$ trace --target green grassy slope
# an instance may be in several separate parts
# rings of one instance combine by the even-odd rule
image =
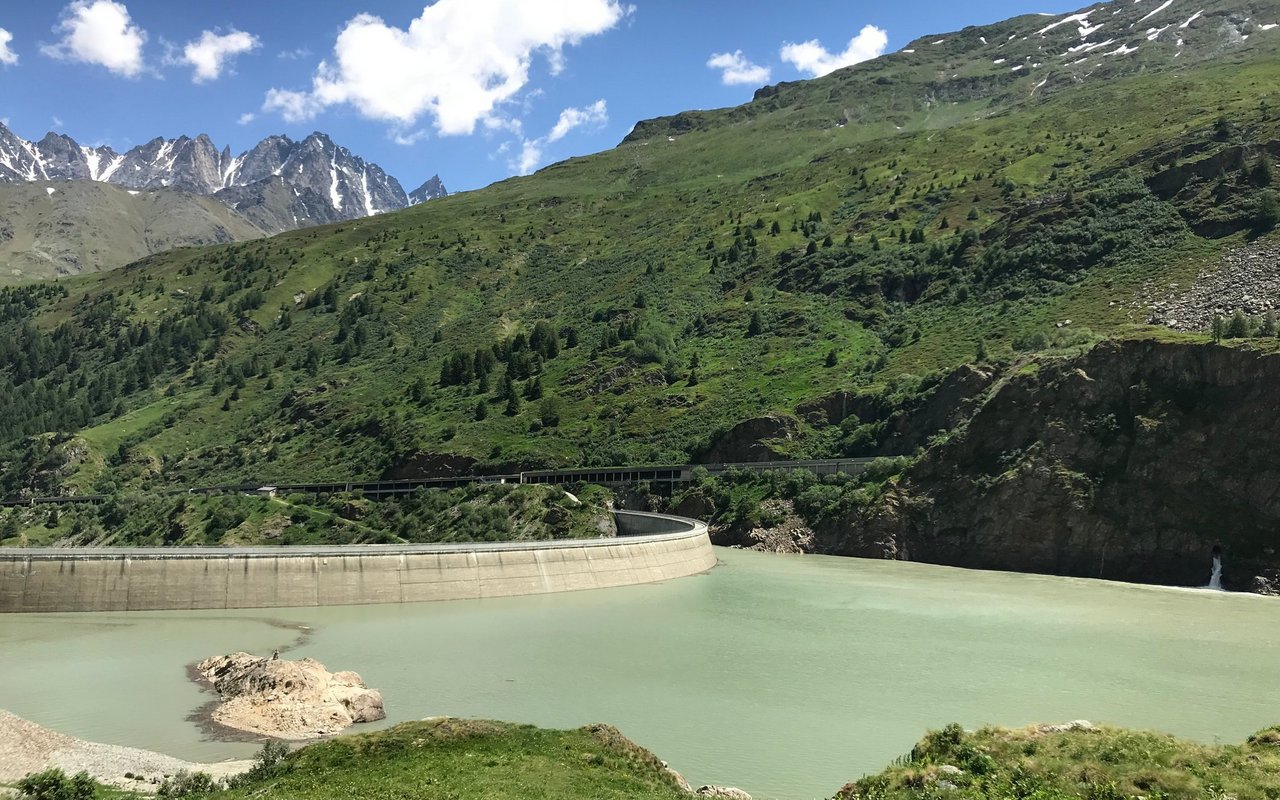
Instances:
[[[124,494],[97,505],[21,506],[0,509],[0,547],[79,546],[222,546],[382,544],[541,540],[611,536],[616,530],[608,509],[609,493],[598,487],[587,487],[572,498],[556,486],[496,485],[432,491],[375,503],[358,495],[303,495],[276,497],[234,495],[208,496]]]
[[[592,798],[596,800],[676,800],[688,796],[656,757],[622,737],[616,730],[602,724],[563,732],[497,722],[440,719],[400,725],[387,731],[337,739],[306,747],[246,782],[244,786],[208,796],[228,799],[257,797],[334,798],[362,797],[473,800]]]
[[[160,788],[160,797],[182,796],[220,800],[267,797],[297,800],[379,797],[419,800],[592,799],[675,800],[691,796],[659,759],[605,724],[560,731],[489,721],[443,718],[403,724],[385,731],[342,737],[309,745],[287,755],[272,747],[265,748],[256,768],[222,788],[196,776],[177,776]],[[987,728],[968,733],[955,724],[927,734],[913,750],[880,773],[848,783],[835,794],[835,800],[913,800],[917,798],[1036,798],[1040,800],[1116,800],[1139,797],[1197,800],[1208,797],[1266,800],[1280,791],[1280,731],[1266,728],[1239,745],[1199,745],[1154,732],[1099,727],[1080,722],[1015,729]],[[120,796],[100,789],[100,796]]]
[[[0,295],[6,387],[0,398],[3,493],[33,488],[30,467],[51,457],[45,431],[75,432],[86,447],[59,465],[59,485],[101,490],[175,483],[402,474],[442,453],[502,466],[677,461],[695,458],[733,424],[765,413],[792,414],[798,403],[837,391],[872,389],[896,375],[947,368],[973,359],[980,339],[994,355],[1007,354],[1016,338],[1050,330],[1062,320],[1103,335],[1145,320],[1127,301],[1144,281],[1179,281],[1230,245],[1267,228],[1266,204],[1277,183],[1258,166],[1280,157],[1280,36],[1268,30],[1240,40],[1238,17],[1280,18],[1280,3],[1215,4],[1180,48],[1165,39],[1145,40],[1138,8],[1103,6],[1139,51],[1102,58],[1085,77],[1063,60],[1080,35],[1071,24],[1037,34],[1052,19],[1024,17],[949,37],[818,79],[769,90],[745,107],[644,123],[616,149],[400,213],[243,244],[168,253],[104,275]],[[855,453],[875,443],[851,440],[842,429],[801,420],[774,451],[795,457]],[[1007,52],[1029,65],[1017,72],[993,62]]]
[[[986,728],[968,734],[955,725],[930,733],[902,760],[879,775],[865,777],[841,789],[836,800],[938,797],[971,798],[1011,797],[1026,798],[1113,798],[1144,797],[1181,798],[1233,797],[1245,800],[1272,798],[1279,791],[1280,735],[1274,728],[1259,732],[1242,745],[1198,745],[1153,732],[1094,727],[1040,726],[1015,730]]]

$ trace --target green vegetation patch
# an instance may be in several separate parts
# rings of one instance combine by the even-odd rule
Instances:
[[[954,724],[927,735],[908,755],[882,773],[846,785],[836,797],[842,800],[857,798],[889,800],[943,796],[959,800],[995,798],[1083,798],[1087,800],[1119,800],[1138,797],[1174,799],[1233,798],[1240,800],[1269,800],[1280,794],[1280,728],[1269,728],[1251,737],[1245,744],[1224,746],[1195,744],[1164,734],[1071,723],[1059,726],[1037,726],[1015,730],[987,727],[971,733]]]
[[[573,798],[600,800],[675,800],[686,797],[675,778],[654,755],[631,742],[609,726],[595,725],[568,731],[545,730],[525,725],[457,719],[435,719],[403,724],[382,732],[340,738],[308,746],[238,782],[238,787],[201,796],[220,799],[274,797],[320,800],[344,798],[413,798],[423,800],[563,800]]]
[[[612,495],[601,487],[586,487],[573,497],[559,487],[536,485],[474,485],[463,488],[426,490],[375,502],[356,494],[268,496],[252,495],[164,495],[132,493],[111,496],[104,502],[0,508],[0,546],[102,545],[123,546],[193,546],[308,545],[549,540],[614,535],[615,529],[607,505]]]

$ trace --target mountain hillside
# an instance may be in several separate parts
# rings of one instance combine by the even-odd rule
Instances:
[[[53,278],[117,266],[176,247],[225,243],[263,237],[268,232],[218,201],[174,189],[129,190],[104,182],[60,180],[0,185],[0,282],[5,278]]]
[[[384,214],[245,243],[170,251],[107,274],[1,292],[0,489],[90,491],[216,481],[422,474],[451,469],[886,453],[903,446],[883,413],[958,365],[1086,342],[1151,321],[1149,306],[1221,264],[1225,253],[1250,238],[1265,241],[1280,218],[1275,171],[1280,154],[1280,42],[1280,2],[1215,0],[1194,6],[1138,0],[1056,17],[1028,17],[920,40],[905,50],[810,81],[768,87],[743,107],[643,121],[620,147],[479,190]]]

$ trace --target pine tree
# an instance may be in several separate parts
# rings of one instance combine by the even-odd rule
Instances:
[[[838,362],[838,355],[836,349],[832,348],[827,354],[825,360],[825,366],[828,368],[835,367]]]
[[[525,390],[525,399],[532,401],[542,399],[544,392],[540,377],[534,377],[528,383]]]
[[[513,392],[508,398],[505,413],[508,416],[517,416],[520,412],[520,399],[518,394]]]
[[[487,418],[488,413],[487,404],[483,399],[477,402],[474,412],[474,416],[477,421],[481,421]]]
[[[1236,310],[1227,326],[1225,333],[1225,338],[1231,339],[1246,338],[1248,335],[1248,322],[1242,311]]]
[[[1221,315],[1215,315],[1212,324],[1212,339],[1214,343],[1220,343],[1223,337],[1225,330],[1225,324]]]
[[[757,310],[751,316],[747,331],[748,337],[753,337],[757,336],[762,332],[763,324],[761,313]]]

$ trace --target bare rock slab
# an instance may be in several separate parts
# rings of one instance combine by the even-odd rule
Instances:
[[[380,691],[368,688],[358,674],[350,671],[328,672],[325,665],[312,659],[288,660],[265,658],[242,652],[202,660],[195,667],[212,685],[224,701],[211,714],[216,722],[236,729],[283,739],[300,740],[337,733],[356,723],[377,721],[386,718]]]

